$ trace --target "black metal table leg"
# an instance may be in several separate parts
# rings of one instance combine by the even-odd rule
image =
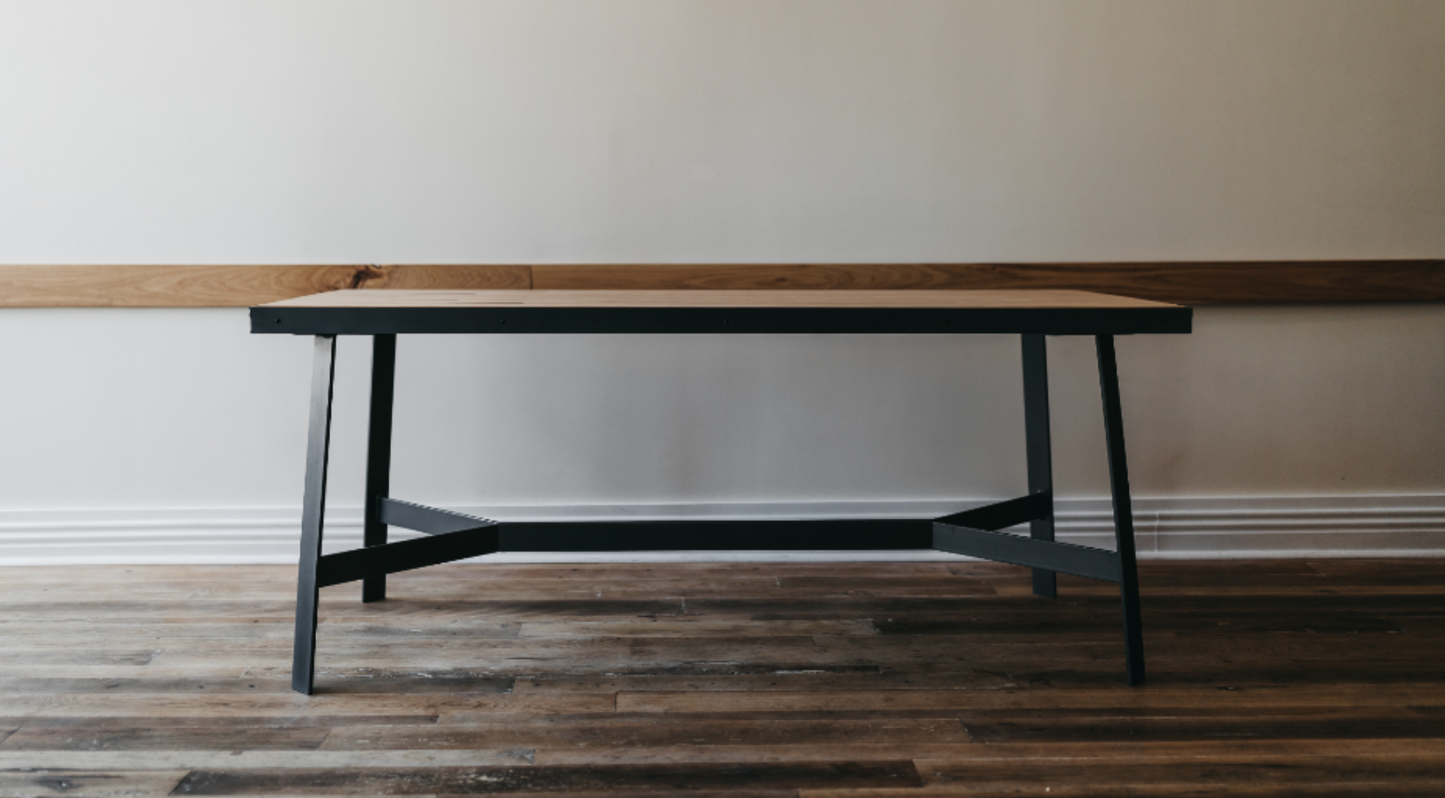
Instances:
[[[336,341],[335,336],[318,335],[315,339],[302,520],[302,531],[297,590],[295,633],[293,650],[292,689],[310,695],[313,689],[317,617],[318,586],[317,573],[323,534]]]
[[[1053,541],[1055,536],[1053,505],[1047,364],[1045,336],[1040,334],[1022,334],[1023,375],[1028,482],[1029,495],[1045,494],[1047,498],[1049,510],[1047,514],[1030,522],[1031,537],[1036,540]],[[1056,573],[1049,570],[1034,567],[1032,571],[1033,591],[1035,595],[1051,598],[1056,597]]]
[[[1133,523],[1115,350],[1113,336],[1096,335],[1096,343],[1104,417],[1117,549],[1120,566],[1120,582],[1126,650],[1127,682],[1131,685],[1141,684],[1145,678],[1145,669]]]
[[[334,385],[336,336],[322,334],[315,337],[292,678],[292,689],[305,694],[313,693],[319,587],[361,579],[364,602],[385,599],[385,574],[519,546],[514,528],[510,533],[495,522],[398,501],[388,497],[394,400],[396,335],[385,333],[374,335],[369,422],[364,549],[322,556],[330,429]],[[1144,683],[1145,669],[1133,524],[1114,341],[1111,335],[1096,336],[1117,546],[1114,552],[1055,542],[1046,347],[1044,334],[1022,334],[1022,347],[1029,495],[918,523],[920,535],[930,532],[933,547],[1032,567],[1034,593],[1053,598],[1058,571],[1120,583],[1126,646],[1127,680],[1131,686]],[[388,544],[388,523],[419,530],[432,537]],[[1032,533],[1025,538],[998,530],[1028,522]],[[637,549],[637,541],[612,541],[607,547],[583,550]],[[829,522],[829,547],[836,547],[836,522]],[[871,528],[883,522],[866,522]]]
[[[364,546],[369,547],[387,544],[389,526],[381,519],[381,502],[389,493],[396,345],[396,336],[392,334],[375,335],[373,341],[364,519]],[[386,596],[386,576],[384,572],[363,579],[362,602],[372,602],[384,600]]]

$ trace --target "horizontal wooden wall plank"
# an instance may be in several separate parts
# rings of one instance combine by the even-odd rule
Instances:
[[[699,265],[534,265],[533,287],[552,289],[776,289],[1080,289],[1182,304],[1378,302],[1431,302],[1445,300],[1445,260],[1359,260],[1351,261],[1278,261],[1099,263]]]
[[[1445,302],[1445,259],[1390,260],[1058,263],[810,264],[683,264],[219,265],[0,265],[0,307],[243,307],[342,288],[429,289],[820,289],[1079,289],[1189,305],[1286,303]]]
[[[243,307],[343,288],[436,289],[529,289],[531,272],[526,265],[311,265],[0,265],[0,307]]]

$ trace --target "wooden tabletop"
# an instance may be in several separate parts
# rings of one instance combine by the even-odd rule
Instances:
[[[259,307],[366,308],[420,308],[517,306],[522,307],[585,308],[913,308],[1008,309],[1035,308],[1115,309],[1179,307],[1165,303],[1075,290],[876,290],[801,291],[779,290],[340,290],[269,303]]]
[[[902,290],[891,291],[687,290],[372,290],[335,291],[261,305],[251,308],[252,333],[324,335],[443,334],[994,334],[1102,335],[1191,332],[1191,309],[1166,303],[1072,290]]]

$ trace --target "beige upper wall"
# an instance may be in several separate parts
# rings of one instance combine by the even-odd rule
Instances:
[[[0,0],[0,263],[1174,260],[1178,259],[1445,257],[1445,3],[1440,0],[1113,0],[956,2],[520,0],[516,2],[240,0]],[[397,494],[438,504],[955,498],[1015,495],[1023,480],[1017,344],[1004,339],[507,340],[417,337],[401,343]],[[0,311],[1,417],[0,508],[297,507],[303,458],[308,341],[249,336],[239,310],[58,310]],[[1392,308],[1201,309],[1194,336],[1120,341],[1133,484],[1139,496],[1439,493],[1444,475],[1445,305]],[[1057,483],[1067,496],[1106,492],[1095,378],[1087,340],[1052,342]],[[332,497],[359,502],[365,382],[363,341],[342,343]]]
[[[870,0],[518,0],[514,2],[239,0],[231,2],[6,0],[0,7],[0,263],[259,262],[913,261],[1424,257],[1445,255],[1445,4],[1436,0]]]

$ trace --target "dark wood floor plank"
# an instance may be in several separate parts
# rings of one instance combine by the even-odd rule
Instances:
[[[138,650],[128,645],[115,650],[77,648],[54,642],[39,650],[34,646],[16,646],[0,651],[0,665],[19,665],[32,668],[53,664],[120,665],[147,665],[153,660],[157,652],[153,649]]]
[[[1433,763],[1445,758],[1445,740],[1394,739],[1386,740],[1355,739],[1281,740],[1226,738],[1180,741],[1127,740],[1071,742],[916,744],[905,746],[859,744],[807,746],[685,746],[604,749],[546,748],[535,751],[536,764],[645,763],[688,761],[856,761],[911,757],[916,761],[930,760],[953,764],[980,762],[992,765],[1010,763],[1019,767],[1031,767],[1036,762],[1115,765],[1138,763],[1202,765],[1212,763],[1228,765],[1327,758],[1412,764]]]
[[[442,716],[437,714],[391,715],[341,714],[292,715],[72,715],[48,716],[32,715],[18,720],[18,725],[25,729],[46,729],[105,730],[136,728],[156,729],[204,727],[223,729],[262,728],[273,729],[381,726],[428,726],[437,724]],[[509,717],[503,713],[498,717]]]
[[[576,621],[548,622],[530,621],[520,624],[519,637],[526,639],[630,638],[643,637],[682,638],[724,637],[811,637],[817,635],[849,635],[870,636],[879,633],[873,621],[864,619],[777,621],[758,621],[739,619],[717,621],[687,616],[678,617],[630,619],[622,621]]]
[[[233,795],[256,794],[294,795],[369,792],[392,794],[473,794],[499,792],[578,791],[582,790],[635,791],[751,788],[794,789],[847,785],[851,787],[918,787],[923,783],[911,761],[857,763],[839,762],[764,764],[712,764],[459,768],[438,768],[323,770],[290,770],[285,772],[204,770],[189,772],[175,789],[177,795]]]
[[[1066,795],[1445,795],[1445,677],[1438,654],[1445,648],[1445,560],[1396,561],[1145,562],[1141,567],[1149,682],[1136,689],[1123,686],[1117,592],[1109,585],[1063,577],[1058,600],[1032,597],[1028,569],[985,563],[450,565],[396,576],[387,601],[364,605],[354,584],[322,591],[317,696],[289,691],[294,567],[5,568],[0,587],[0,794],[164,794],[177,787],[220,794],[260,792],[463,794],[503,787],[539,795],[748,789],[759,795]]]
[[[1245,709],[1281,706],[1350,707],[1437,706],[1445,703],[1445,681],[1387,685],[1313,686],[1295,689],[1245,688],[1227,691],[1208,688],[1151,687],[1143,690],[1121,692],[1109,687],[1054,690],[1045,693],[1025,689],[798,693],[691,692],[681,693],[642,692],[617,694],[618,712],[731,712],[738,713],[795,711],[941,709],[1013,709],[1026,707],[1105,710],[1133,706],[1176,707],[1223,706]]]
[[[330,727],[295,727],[291,728],[257,727],[224,728],[209,723],[205,725],[159,727],[99,728],[60,727],[56,728],[23,727],[0,743],[0,751],[40,750],[102,751],[110,750],[317,750],[330,732]]]
[[[1284,713],[1277,706],[1251,712],[1236,710],[1202,715],[1182,713],[1169,709],[1077,713],[1050,711],[960,713],[971,738],[980,742],[1060,742],[1064,741],[1201,740],[1224,738],[1301,740],[1340,739],[1445,738],[1445,718],[1433,718],[1390,708],[1373,708],[1363,711],[1329,712],[1308,711]]]
[[[121,750],[71,751],[65,750],[0,752],[0,770],[38,770],[88,772],[115,770],[224,770],[228,771],[267,770],[283,773],[295,769],[323,769],[511,766],[528,766],[534,763],[535,753],[532,749],[512,748],[499,750],[373,751],[271,750]]]
[[[1083,763],[1057,760],[1032,762],[1025,770],[1005,761],[954,763],[921,760],[918,768],[930,784],[1007,785],[1017,788],[1029,785],[1064,785],[1086,781],[1114,785],[1187,784],[1205,785],[1244,784],[1265,782],[1287,786],[1293,783],[1314,784],[1361,782],[1375,783],[1418,780],[1445,781],[1445,763],[1437,761],[1300,757],[1246,762],[1241,764],[1176,762],[1162,763]]]
[[[527,715],[587,712],[610,712],[615,706],[615,696],[581,694],[516,696],[508,694],[474,694],[466,695],[349,693],[343,684],[332,691],[324,683],[314,696],[259,695],[251,696],[193,694],[60,694],[51,696],[28,714],[40,717],[108,716],[113,717],[136,715],[179,716],[212,715],[217,717],[274,715],[288,717],[304,714],[320,716],[339,715],[416,715],[467,711]]]
[[[28,798],[39,796],[157,796],[170,794],[188,774],[186,770],[134,770],[126,769],[81,771],[75,770],[15,769],[0,771],[0,796],[24,796]]]
[[[505,721],[429,727],[341,727],[334,729],[323,746],[328,750],[407,749],[487,749],[514,745],[526,747],[620,747],[809,745],[963,743],[971,738],[958,720],[885,718],[866,720],[741,720],[695,719],[670,715],[650,718],[610,718],[558,716],[546,721]]]
[[[1150,684],[1183,687],[1211,687],[1228,690],[1250,687],[1266,687],[1427,683],[1440,677],[1440,667],[1430,662],[1344,662],[1287,660],[1267,662],[1211,662],[1204,660],[1189,662],[1150,662]],[[1117,670],[1112,663],[1071,663],[1066,669],[1028,664],[1010,668],[1008,675],[1015,686],[1032,688],[1103,687],[1117,684]]]
[[[677,692],[682,691],[813,692],[876,690],[945,689],[999,689],[1016,685],[1009,674],[1002,671],[961,669],[950,671],[885,671],[876,665],[861,664],[828,668],[701,674],[569,674],[541,675],[518,679],[513,688],[515,692]]]
[[[686,789],[649,789],[644,793],[649,798],[797,798],[799,791],[795,789],[744,789],[702,790]],[[524,794],[529,798],[617,798],[617,793],[612,791],[567,790],[561,791],[529,791]],[[452,798],[452,795],[440,795],[435,798]]]
[[[1351,584],[1433,586],[1445,585],[1445,576],[1437,559],[1340,559],[1309,560],[1307,565],[1332,582],[1347,581]]]
[[[775,577],[780,591],[788,596],[811,595],[836,596],[913,597],[984,596],[997,594],[997,590],[985,580],[963,575],[898,574],[882,576],[830,575],[800,575]],[[746,596],[745,592],[729,591],[728,596]]]
[[[1190,781],[1141,785],[1131,782],[1114,784],[1096,783],[1019,786],[1011,783],[963,783],[931,784],[924,790],[873,789],[853,790],[804,790],[799,793],[803,798],[1016,798],[1021,795],[1038,795],[1047,798],[1137,798],[1141,796],[1196,798],[1203,796],[1250,796],[1256,798],[1373,798],[1380,795],[1395,798],[1436,798],[1445,793],[1445,780],[1429,779],[1408,782],[1399,779],[1346,783],[1327,781],[1289,784],[1205,783]],[[1101,782],[1112,774],[1101,772],[1099,776]]]
[[[193,692],[258,694],[269,693],[286,694],[291,691],[289,681],[276,678],[165,678],[139,678],[130,676],[113,678],[57,678],[0,676],[0,694],[47,693],[153,693],[172,694]],[[512,692],[515,678],[461,670],[405,671],[366,669],[357,669],[347,673],[346,693],[429,693],[456,694]]]

